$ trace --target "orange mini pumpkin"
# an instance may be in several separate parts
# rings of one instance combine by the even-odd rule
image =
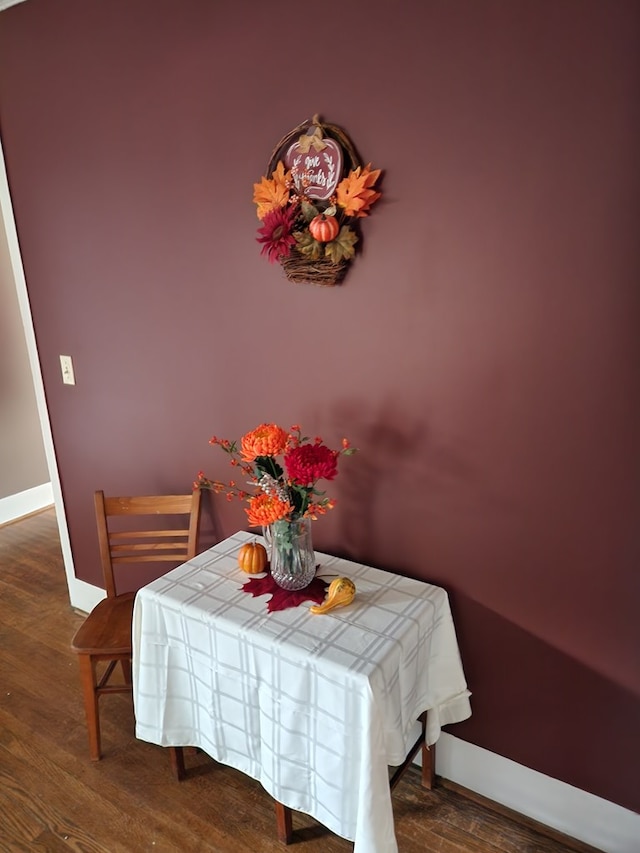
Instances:
[[[321,213],[312,219],[309,225],[309,230],[314,238],[320,242],[331,242],[337,236],[340,229],[339,223],[335,217]]]
[[[238,564],[241,569],[247,573],[253,574],[262,572],[266,570],[267,562],[267,553],[265,547],[261,544],[254,541],[246,543],[241,546],[238,555]]]

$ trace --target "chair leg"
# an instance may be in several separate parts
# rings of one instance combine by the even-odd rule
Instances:
[[[121,665],[125,683],[128,685],[132,685],[131,660],[127,658],[123,658],[121,661]]]
[[[79,664],[89,742],[90,758],[94,761],[100,760],[101,756],[100,739],[100,729],[98,699],[98,695],[96,691],[96,661],[89,655],[81,654],[79,658]]]
[[[171,766],[171,768],[177,780],[180,781],[184,778],[186,772],[184,760],[184,749],[181,747],[168,747]]]
[[[290,808],[285,806],[278,801],[274,801],[275,807],[278,840],[287,845],[291,843],[293,839],[292,822],[292,813]]]

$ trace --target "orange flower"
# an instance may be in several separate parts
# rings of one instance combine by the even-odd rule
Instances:
[[[286,431],[274,424],[262,424],[241,438],[241,448],[243,460],[248,463],[260,456],[276,456],[282,453],[287,445],[288,435]]]
[[[364,167],[358,167],[339,183],[336,190],[337,204],[344,209],[345,215],[359,218],[367,216],[372,204],[381,197],[381,193],[373,190],[373,186],[380,175],[381,170],[371,170],[371,163]]]
[[[245,511],[247,515],[250,526],[267,526],[283,518],[287,518],[293,509],[290,503],[273,496],[262,493],[253,497],[249,502],[249,506]]]
[[[273,172],[271,178],[262,177],[260,183],[255,182],[253,200],[257,207],[258,218],[262,220],[268,212],[286,205],[290,197],[289,187],[291,175],[290,171],[285,173],[283,161],[279,161],[277,167]]]

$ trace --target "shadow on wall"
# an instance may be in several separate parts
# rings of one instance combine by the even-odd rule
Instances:
[[[576,647],[575,658],[473,598],[462,574],[444,584],[449,591],[466,676],[472,695],[472,718],[453,727],[451,734],[547,775],[635,811],[640,811],[640,792],[635,770],[640,764],[640,740],[637,736],[637,723],[640,718],[640,696],[584,663]],[[474,449],[450,437],[437,435],[426,418],[403,417],[403,406],[394,400],[375,409],[352,401],[334,407],[329,426],[339,432],[347,423],[349,440],[362,451],[350,459],[338,481],[340,509],[328,551],[343,557],[418,577],[425,536],[433,535],[437,548],[431,552],[427,577],[438,583],[443,561],[460,566],[466,549],[475,554],[474,581],[483,570],[482,560],[510,559],[527,540],[521,527],[522,507],[509,500],[508,489],[500,495],[487,471],[478,469]],[[523,591],[513,592],[519,608]],[[567,607],[573,603],[569,593]]]
[[[216,503],[220,501],[220,497],[208,490],[203,490],[201,504],[201,512],[198,545],[198,552],[201,553],[223,539],[224,537],[219,519]]]
[[[352,402],[339,404],[333,412],[331,425],[336,431],[348,424],[350,442],[361,451],[350,461],[348,474],[338,479],[340,508],[337,541],[341,556],[362,561],[374,566],[384,545],[380,512],[383,507],[384,527],[399,530],[415,514],[424,516],[434,504],[434,497],[446,490],[451,497],[451,486],[475,481],[479,475],[461,445],[446,444],[441,436],[434,435],[426,417],[421,420],[404,415],[404,405],[390,398],[373,411],[368,405]],[[416,493],[429,496],[424,502],[417,498]],[[399,564],[395,570],[405,573]],[[407,485],[412,496],[407,498]]]
[[[367,451],[355,459],[353,467],[340,483],[340,494],[341,510],[339,520],[339,542],[346,555],[355,555],[366,562],[372,558],[376,539],[375,508],[382,499],[379,493],[381,489],[387,490],[394,471],[407,459],[419,455],[427,439],[425,424],[404,424],[391,414],[393,410],[369,423],[357,423],[363,412],[358,410],[345,412],[343,418],[335,418],[339,422],[348,423],[355,437],[354,444]]]
[[[452,734],[538,771],[635,811],[640,811],[640,790],[637,785],[636,769],[640,763],[640,738],[629,736],[636,730],[640,715],[640,697],[615,683],[501,616],[457,592],[452,598],[452,607],[466,675],[472,694],[473,717],[450,730]]]

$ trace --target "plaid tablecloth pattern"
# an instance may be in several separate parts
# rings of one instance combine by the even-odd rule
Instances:
[[[354,853],[397,853],[387,768],[403,762],[415,735],[414,724],[421,711],[428,710],[427,743],[436,742],[442,725],[467,719],[471,710],[447,594],[439,587],[318,553],[319,576],[350,576],[358,591],[352,604],[323,615],[309,614],[308,605],[267,614],[264,597],[254,598],[240,589],[247,577],[236,566],[241,544],[255,537],[241,531],[140,590],[135,601],[133,629],[133,679],[137,738],[163,746],[198,746],[216,760],[257,778],[270,795],[289,807],[309,814],[337,834],[355,842]]]

